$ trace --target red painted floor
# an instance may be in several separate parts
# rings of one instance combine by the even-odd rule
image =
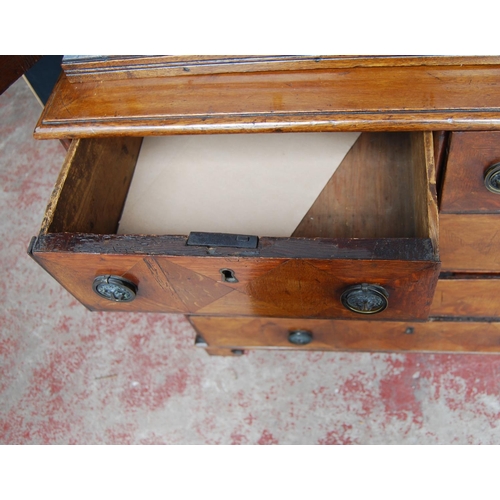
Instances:
[[[0,97],[0,349],[0,444],[343,444],[500,444],[500,389],[499,385],[500,355],[452,355],[252,352],[239,358],[212,358],[193,346],[194,334],[184,317],[155,314],[90,313],[27,256],[26,249],[31,237],[36,234],[66,151],[57,141],[34,141],[31,133],[42,110],[22,79]]]

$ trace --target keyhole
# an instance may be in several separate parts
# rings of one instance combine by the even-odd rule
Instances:
[[[233,283],[237,283],[238,279],[234,276],[234,271],[230,269],[220,269],[220,272],[222,276],[222,281],[224,282]]]

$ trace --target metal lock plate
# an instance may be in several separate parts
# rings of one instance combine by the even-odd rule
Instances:
[[[224,233],[190,232],[186,245],[191,246],[225,247],[227,247],[247,249],[245,248],[253,249],[257,249],[259,240],[257,236],[249,235],[232,234]]]

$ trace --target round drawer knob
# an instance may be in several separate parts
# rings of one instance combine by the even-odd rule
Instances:
[[[124,278],[118,276],[102,275],[95,278],[93,284],[93,290],[101,297],[116,302],[129,302],[135,299],[137,291],[137,286],[132,282]]]
[[[489,167],[485,173],[484,182],[487,189],[491,192],[498,194],[500,194],[500,163],[495,163]]]
[[[362,314],[373,314],[378,313],[386,309],[388,305],[388,293],[384,288],[378,285],[371,285],[364,283],[363,284],[355,285],[350,287],[342,294],[341,299],[343,305],[348,309],[354,312]]]
[[[313,338],[312,333],[306,330],[294,330],[289,333],[288,339],[290,343],[297,345],[304,345],[309,344],[312,340]]]

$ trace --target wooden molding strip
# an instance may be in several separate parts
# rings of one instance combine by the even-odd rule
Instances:
[[[483,65],[500,64],[500,57],[490,56],[461,57],[439,56],[366,56],[304,55],[207,55],[177,56],[169,55],[147,56],[64,56],[62,67],[70,83],[78,83],[90,81],[173,76],[190,76],[204,74],[279,71],[293,71],[363,67],[434,66],[459,66],[465,64]]]
[[[500,130],[500,65],[476,66],[437,66],[363,67],[309,71],[293,71],[202,75],[189,77],[150,78],[71,84],[63,74],[50,98],[35,130],[35,137],[48,139],[122,135],[133,136],[210,133],[334,131],[488,130]]]

